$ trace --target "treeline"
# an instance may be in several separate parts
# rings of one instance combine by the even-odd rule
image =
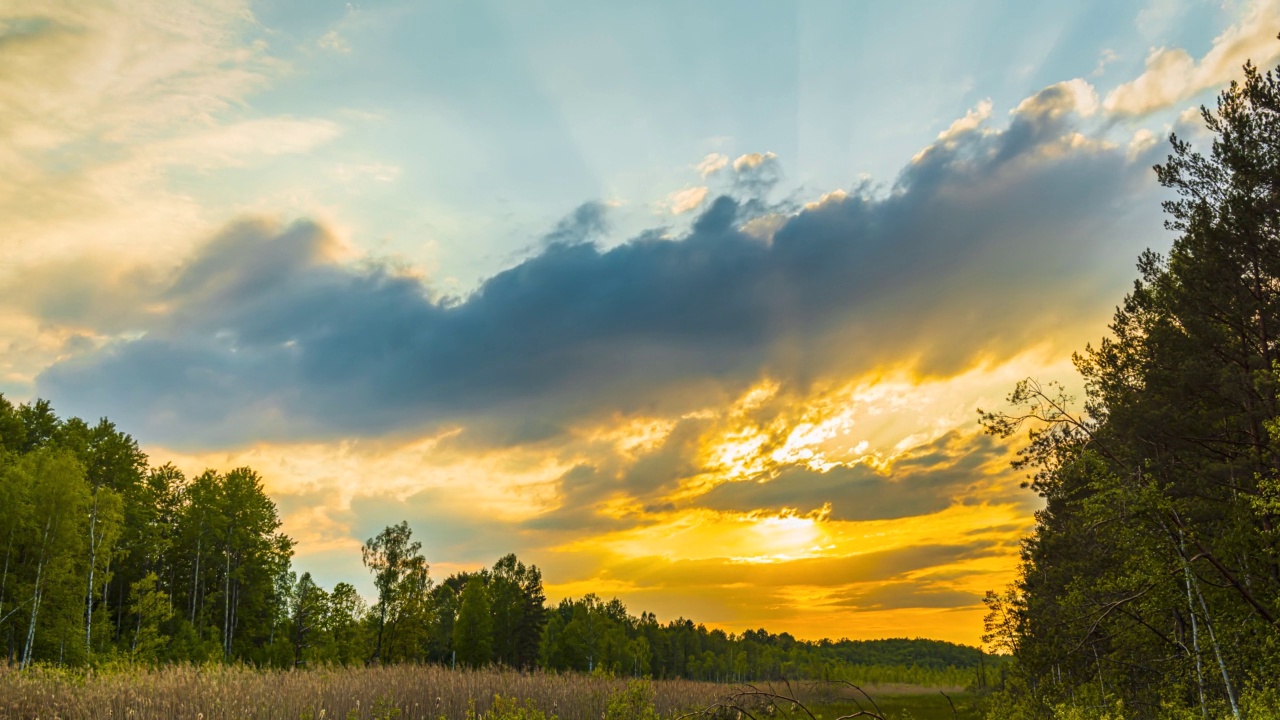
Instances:
[[[1222,92],[1215,110],[1201,109],[1214,144],[1203,156],[1175,135],[1167,162],[1155,168],[1158,180],[1176,196],[1165,204],[1168,228],[1179,234],[1166,257],[1147,251],[1138,262],[1140,276],[1110,325],[1110,337],[1075,357],[1087,394],[1079,411],[1055,388],[1024,380],[1010,398],[1020,410],[983,417],[990,431],[1008,437],[1030,423],[1030,440],[1018,463],[1030,471],[1030,486],[1046,499],[1034,533],[1023,546],[1021,579],[1006,592],[988,595],[987,641],[1014,656],[991,717],[1280,717],[1280,458],[1280,76],[1246,65],[1244,81]]]
[[[280,531],[280,519],[257,474],[247,468],[188,477],[170,464],[152,468],[134,440],[105,419],[91,426],[77,418],[61,420],[44,400],[16,406],[0,396],[0,640],[7,661],[23,666],[38,662],[77,666],[121,659],[142,663],[222,662],[281,668],[342,664],[414,662],[473,667],[490,665],[717,681],[746,681],[785,677],[963,684],[982,660],[980,650],[936,641],[908,640],[808,642],[758,629],[733,635],[683,619],[660,623],[652,613],[632,616],[621,602],[589,595],[547,606],[540,570],[508,554],[490,568],[434,581],[421,545],[406,522],[388,527],[362,545],[362,558],[378,595],[367,602],[349,582],[322,589],[309,573],[292,570],[293,541]]]

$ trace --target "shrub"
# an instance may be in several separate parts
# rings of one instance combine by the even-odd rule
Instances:
[[[610,696],[606,707],[605,720],[659,720],[659,715],[654,704],[654,690],[650,683],[644,680],[634,680],[627,685],[625,689],[617,691]]]

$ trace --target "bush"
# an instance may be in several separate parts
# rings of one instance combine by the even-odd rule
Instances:
[[[477,714],[473,704],[468,710],[465,720],[558,720],[555,714],[547,716],[544,712],[536,708],[532,700],[527,698],[523,707],[515,697],[504,697],[499,694],[495,694],[492,706],[488,712],[481,714]],[[441,720],[445,720],[445,716],[441,715]]]
[[[659,715],[654,705],[654,691],[650,683],[644,680],[636,680],[629,683],[625,689],[616,692],[610,696],[606,709],[605,720],[659,720]]]

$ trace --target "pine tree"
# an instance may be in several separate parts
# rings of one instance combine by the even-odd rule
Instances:
[[[488,664],[491,658],[493,626],[491,612],[491,605],[486,585],[481,577],[473,576],[467,583],[460,597],[459,608],[453,634],[453,644],[459,662],[470,667],[480,667]]]
[[[1021,411],[983,416],[990,431],[1008,437],[1031,423],[1030,440],[1018,464],[1032,472],[1030,486],[1047,501],[1024,548],[1021,578],[1013,592],[989,595],[988,639],[1017,658],[1006,697],[1024,716],[1048,715],[1056,703],[1085,707],[1116,702],[1150,715],[1163,702],[1239,716],[1240,693],[1280,672],[1280,556],[1272,494],[1280,468],[1280,447],[1268,431],[1278,425],[1280,298],[1280,76],[1246,65],[1244,83],[1234,83],[1221,95],[1216,110],[1202,110],[1206,126],[1216,137],[1206,156],[1174,135],[1169,161],[1155,168],[1159,181],[1178,196],[1165,204],[1169,229],[1179,233],[1167,258],[1148,251],[1139,259],[1140,278],[1111,323],[1111,336],[1076,357],[1088,395],[1078,411],[1058,388],[1024,380],[1009,398]]]

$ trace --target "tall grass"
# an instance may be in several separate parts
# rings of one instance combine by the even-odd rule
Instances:
[[[600,720],[610,696],[626,688],[627,679],[571,674],[525,673],[507,670],[453,671],[436,666],[401,666],[270,671],[231,666],[178,666],[98,672],[35,667],[21,673],[14,668],[0,665],[0,718],[163,720],[281,719],[344,720],[348,718],[414,720],[463,719],[472,703],[479,712],[487,711],[495,695],[513,696],[563,720]],[[655,707],[664,718],[712,703],[727,690],[724,685],[680,680],[653,681]]]

